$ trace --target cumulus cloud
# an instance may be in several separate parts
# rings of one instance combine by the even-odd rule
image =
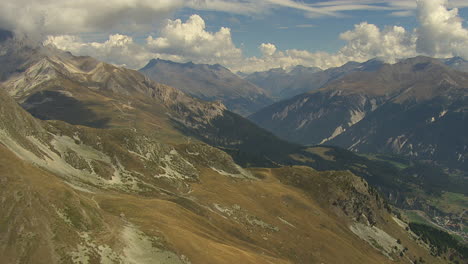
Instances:
[[[275,53],[277,49],[275,45],[270,43],[262,43],[259,47],[260,50],[264,57],[265,56],[271,56]]]
[[[174,11],[184,7],[198,10],[219,11],[247,15],[253,15],[261,13],[266,13],[283,8],[288,8],[298,10],[308,17],[329,16],[337,17],[342,16],[348,11],[365,10],[378,10],[387,11],[396,16],[408,16],[412,14],[411,10],[416,9],[415,0],[394,0],[390,1],[374,0],[340,0],[309,3],[298,0],[108,0],[104,1],[86,0],[15,0],[13,1],[3,1],[0,10],[0,28],[35,36],[42,37],[46,35],[96,33],[100,34],[112,32],[148,32],[161,21],[166,19]],[[467,0],[450,0],[449,7],[468,7]],[[441,0],[435,0],[436,4]]]
[[[340,38],[347,43],[337,52],[332,54],[324,52],[312,52],[300,50],[293,50],[277,51],[268,53],[266,47],[274,44],[263,44],[259,47],[263,55],[261,58],[247,58],[248,63],[244,63],[240,68],[246,71],[253,71],[276,67],[281,67],[285,68],[297,65],[314,66],[322,68],[327,68],[341,65],[349,61],[355,61],[362,62],[376,57],[392,64],[399,59],[422,55],[444,58],[458,56],[468,59],[468,29],[463,28],[463,21],[458,15],[458,10],[454,8],[448,11],[447,6],[462,6],[461,2],[453,1],[449,3],[447,0],[421,0],[413,1],[399,0],[391,3],[396,6],[417,7],[419,25],[416,29],[409,31],[400,26],[388,26],[382,29],[375,25],[365,22],[355,25],[354,29],[340,34]],[[346,1],[335,1],[335,5]]]
[[[363,61],[375,57],[382,58],[389,62],[395,62],[397,59],[409,57],[416,55],[415,48],[415,44],[416,38],[412,32],[407,32],[404,28],[399,26],[387,27],[383,30],[381,30],[375,25],[364,22],[357,25],[356,24],[354,29],[341,34],[340,38],[348,42],[340,51],[341,55],[347,58],[351,58],[357,61]]]
[[[15,0],[13,1],[3,1],[0,10],[0,28],[13,31],[33,37],[41,38],[49,34],[55,35],[62,34],[104,33],[113,32],[148,32],[157,24],[168,17],[173,11],[186,7],[195,10],[207,10],[250,15],[268,12],[272,10],[286,7],[299,10],[309,15],[324,16],[339,16],[337,12],[330,10],[330,6],[323,7],[292,0],[108,0],[104,1],[86,0]]]
[[[66,33],[71,34],[79,33],[111,31],[115,30],[120,31],[138,31],[147,29],[168,15],[172,11],[183,6],[184,0],[160,0],[156,1],[144,0],[109,0],[105,1],[83,0],[63,1],[65,0],[16,0],[10,1],[2,2],[0,12],[0,27],[20,33],[24,33],[30,36],[38,35],[57,34],[62,34]]]
[[[460,56],[468,58],[468,30],[463,27],[462,20],[458,15],[458,9],[448,10],[444,7],[448,4],[446,0],[418,0],[418,16],[420,23],[420,27],[418,28],[417,51],[426,54],[433,56],[441,57]]]
[[[46,45],[53,45],[60,49],[70,51],[75,54],[92,56],[100,60],[108,62],[116,65],[129,67],[130,68],[138,68],[144,61],[148,61],[156,55],[149,52],[142,46],[134,42],[133,38],[129,36],[119,34],[109,35],[109,39],[104,42],[86,42],[76,36],[65,35],[55,36],[49,36],[44,43]],[[175,59],[173,58],[165,57],[168,59]]]
[[[44,44],[49,45],[53,45],[60,49],[67,50],[77,54],[83,54],[92,56],[104,61],[119,65],[123,65],[132,68],[140,68],[151,59],[156,58],[167,59],[180,62],[192,61],[211,64],[218,63],[225,65],[232,65],[242,59],[242,53],[241,49],[237,48],[232,41],[230,29],[222,27],[216,32],[210,32],[206,30],[205,22],[199,15],[192,15],[187,21],[183,22],[179,19],[173,20],[167,20],[166,25],[162,29],[158,37],[147,36],[145,43],[136,43],[132,37],[126,35],[118,34],[110,35],[108,40],[104,42],[85,42],[79,37],[67,35],[49,36]]]
[[[417,55],[416,48],[416,37],[414,32],[408,32],[402,27],[397,26],[387,27],[382,30],[375,25],[364,22],[354,26],[354,29],[343,33],[339,36],[347,43],[338,52],[332,54],[325,52],[312,52],[294,49],[282,51],[276,49],[274,45],[270,43],[263,43],[259,48],[262,54],[260,58],[254,57],[246,59],[246,62],[239,66],[239,70],[248,72],[265,70],[278,67],[287,68],[298,65],[311,66],[318,67],[324,69],[339,66],[349,61],[365,61],[377,57],[390,63],[395,63],[398,59],[410,57]]]
[[[221,27],[217,32],[207,32],[205,22],[199,15],[192,15],[185,23],[179,19],[173,20],[169,20],[160,32],[160,36],[156,38],[149,36],[147,39],[147,48],[152,52],[168,54],[181,56],[189,60],[201,61],[208,63],[218,63],[227,64],[231,60],[239,58],[242,54],[241,50],[235,46],[232,40],[230,28]]]
[[[263,71],[273,68],[282,68],[287,69],[299,65],[314,67],[318,67],[324,69],[339,66],[353,59],[345,56],[340,52],[333,54],[325,52],[312,52],[303,50],[291,49],[282,51],[277,50],[269,56],[268,53],[263,53],[261,57],[255,57],[244,58],[240,64],[234,65],[230,68],[236,71],[248,72]],[[263,44],[259,47],[261,48]]]
[[[148,36],[145,42],[137,43],[129,36],[118,34],[111,35],[108,40],[101,42],[86,42],[75,36],[62,35],[49,37],[46,42],[77,54],[90,55],[108,62],[133,68],[139,68],[145,65],[151,58],[159,58],[182,62],[192,61],[196,63],[222,64],[234,71],[252,72],[266,70],[277,67],[288,68],[296,65],[313,66],[323,68],[339,66],[349,61],[365,61],[376,57],[392,63],[402,58],[412,57],[420,54],[438,57],[461,56],[468,59],[468,30],[464,28],[457,9],[447,10],[447,0],[418,0],[417,4],[419,25],[415,30],[408,30],[400,26],[389,26],[382,28],[366,22],[355,25],[353,29],[340,34],[340,38],[345,41],[345,45],[335,53],[315,52],[294,49],[280,50],[272,43],[263,43],[258,47],[262,56],[245,57],[240,49],[233,43],[230,29],[222,27],[216,31],[208,31],[203,18],[197,15],[193,15],[185,21],[178,19],[166,21],[158,35]],[[399,5],[403,5],[404,1],[399,1]]]

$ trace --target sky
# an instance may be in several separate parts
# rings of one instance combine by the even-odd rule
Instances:
[[[280,67],[289,68],[298,65],[319,67],[323,69],[339,66],[349,61],[361,62],[374,58],[379,58],[392,64],[400,59],[422,55],[444,58],[458,56],[468,59],[468,0],[301,0],[108,0],[104,1],[86,0],[7,0],[0,10],[0,28],[14,31],[16,36],[69,51],[76,55],[89,55],[109,63],[136,69],[143,67],[150,59],[159,58],[182,62],[221,64],[235,72],[240,71],[248,73]]]

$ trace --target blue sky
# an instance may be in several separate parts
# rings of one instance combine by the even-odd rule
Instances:
[[[182,62],[192,61],[196,63],[222,64],[234,71],[254,72],[278,67],[287,68],[297,65],[313,66],[324,68],[339,66],[349,61],[363,61],[377,57],[391,63],[403,58],[420,55],[436,57],[446,57],[461,56],[468,60],[468,0],[335,0],[331,1],[293,0],[114,0],[101,1],[87,0],[74,1],[52,0],[16,0],[0,10],[0,28],[12,30],[19,36],[24,35],[33,40],[81,55],[89,55],[110,63],[136,69],[145,65],[150,59],[159,58]]]
[[[226,12],[200,11],[189,9],[184,9],[174,14],[175,18],[187,19],[191,14],[198,14],[202,16],[206,22],[209,30],[216,30],[224,26],[232,29],[233,40],[236,45],[242,47],[247,56],[259,56],[260,52],[257,47],[262,43],[269,42],[274,43],[280,50],[293,49],[307,50],[313,52],[318,51],[335,52],[344,45],[344,41],[339,38],[340,33],[350,30],[357,24],[364,21],[377,25],[381,28],[391,25],[399,25],[411,30],[416,26],[418,22],[415,14],[400,17],[392,15],[392,11],[382,10],[354,10],[342,12],[343,16],[337,17],[331,17],[327,16],[311,18],[307,17],[303,11],[289,8],[280,8],[269,13],[256,16],[234,14]],[[466,27],[468,24],[468,4],[459,6],[459,15],[464,21]],[[324,2],[322,1],[302,1],[306,3]]]
[[[324,17],[322,18],[307,18],[302,15],[300,11],[285,9],[276,11],[272,14],[256,17],[252,17],[237,15],[231,15],[208,12],[203,12],[202,16],[212,29],[218,28],[222,26],[226,26],[231,28],[234,42],[239,46],[243,46],[246,54],[252,56],[260,53],[257,48],[260,44],[265,42],[274,43],[280,49],[302,49],[312,51],[320,50],[330,52],[337,51],[345,42],[339,39],[339,34],[353,28],[354,24],[364,21],[383,26],[385,25],[402,24],[409,26],[415,23],[414,18],[410,17],[400,18],[384,17],[376,15],[377,12],[350,12],[349,17],[335,18]],[[193,13],[193,10],[185,10],[180,17],[187,17]]]

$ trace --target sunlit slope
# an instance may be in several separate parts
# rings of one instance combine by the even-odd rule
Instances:
[[[155,131],[137,128],[116,128],[101,129],[72,125],[59,121],[41,121],[32,117],[4,92],[0,90],[0,177],[2,184],[0,214],[0,246],[2,262],[41,263],[152,263],[156,260],[161,263],[383,263],[397,261],[405,263],[420,256],[434,264],[440,261],[429,256],[423,246],[418,246],[409,233],[391,217],[382,199],[365,181],[349,172],[319,172],[306,167],[290,167],[275,169],[244,169],[237,165],[229,155],[204,143],[187,141],[178,143],[163,140]],[[405,245],[409,250],[400,257]]]

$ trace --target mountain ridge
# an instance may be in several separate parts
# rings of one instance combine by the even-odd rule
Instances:
[[[398,236],[411,251],[407,257],[433,259],[423,247],[419,246],[383,207],[383,200],[360,178],[348,172],[318,172],[310,168],[300,167],[244,169],[234,163],[230,156],[217,149],[199,142],[171,143],[150,132],[133,127],[95,128],[71,125],[61,121],[39,121],[23,110],[4,90],[0,90],[0,143],[0,178],[7,191],[0,194],[2,203],[2,222],[9,228],[0,228],[2,235],[0,261],[10,262],[19,260],[26,263],[53,263],[152,263],[156,260],[162,263],[231,263],[235,259],[245,263],[303,263],[309,261],[346,261],[350,263],[392,263],[391,259],[403,261],[398,255],[403,249],[394,236]],[[318,193],[307,189],[322,183],[327,185]],[[376,238],[376,242],[365,241],[368,235]],[[381,249],[374,249],[372,243],[382,244]],[[336,247],[344,248],[339,255],[335,255]],[[294,187],[302,181],[304,190]],[[316,238],[327,242],[325,247]],[[205,249],[200,252],[199,244]],[[339,207],[333,207],[335,201]]]
[[[383,65],[383,62],[378,59],[372,59],[367,62],[361,63],[353,62],[349,62],[339,67],[335,67],[324,70],[318,68],[312,67],[297,66],[288,72],[280,68],[278,69],[272,69],[266,72],[259,72],[248,75],[248,76],[244,78],[269,91],[280,100],[284,100],[322,87],[328,83],[349,73],[356,71],[371,71]]]
[[[269,95],[262,89],[239,77],[221,65],[195,64],[191,62],[185,63],[180,63],[158,59],[153,59],[144,67],[140,71],[150,78],[160,83],[163,83],[177,88],[193,96],[203,100],[212,101],[218,100],[222,102],[232,111],[242,115],[247,115],[272,102]]]
[[[385,64],[376,72],[357,72],[351,73],[331,82],[323,88],[277,103],[258,112],[250,117],[256,123],[282,137],[298,143],[309,144],[332,144],[356,150],[365,142],[368,147],[365,151],[376,153],[392,152],[391,144],[386,142],[388,138],[380,138],[378,142],[371,142],[369,137],[380,134],[378,126],[374,126],[369,123],[367,127],[353,133],[352,129],[358,124],[362,125],[371,116],[377,114],[387,107],[387,112],[380,114],[373,124],[379,120],[384,124],[395,127],[400,121],[390,121],[389,116],[404,118],[409,115],[403,112],[419,106],[428,105],[427,113],[415,111],[411,120],[401,121],[407,127],[402,129],[411,129],[412,123],[427,127],[433,122],[430,115],[434,120],[441,119],[449,112],[460,116],[462,124],[466,123],[463,114],[463,101],[467,92],[468,75],[450,68],[439,60],[420,56],[391,65]],[[430,160],[432,154],[426,149],[431,143],[426,140],[423,147],[421,146],[417,152]],[[394,131],[388,137],[396,138],[410,132],[397,131],[390,129],[384,129],[383,134],[387,131]],[[451,156],[443,162],[447,162],[451,159],[459,160],[458,154],[445,152],[438,157]],[[419,155],[408,149],[402,151],[395,149],[396,153],[406,154],[412,156]],[[463,135],[457,134],[454,140],[464,146]],[[417,146],[418,142],[408,142],[407,146]],[[465,166],[462,161],[457,166]],[[453,149],[460,147],[452,144]],[[369,146],[373,146],[381,146],[377,149]],[[452,166],[453,162],[448,163]]]
[[[43,55],[33,53],[31,60],[12,66],[0,94],[6,100],[0,106],[1,121],[0,126],[0,178],[8,187],[8,192],[0,194],[8,207],[0,207],[4,221],[10,229],[0,228],[6,254],[0,254],[0,260],[34,263],[34,257],[43,254],[48,262],[64,263],[125,262],[144,263],[155,259],[170,263],[232,263],[240,260],[244,263],[296,263],[315,262],[388,263],[423,258],[436,263],[440,262],[392,215],[393,211],[376,190],[357,174],[372,179],[392,175],[394,171],[384,175],[378,169],[381,165],[338,148],[306,148],[281,140],[238,115],[230,112],[221,103],[203,102],[171,87],[153,82],[138,72],[99,62],[89,57],[78,57],[49,50]],[[60,104],[65,99],[74,102],[68,110]],[[30,224],[28,219],[41,219],[40,226]],[[313,165],[322,171],[297,165]],[[91,113],[77,120],[76,114]],[[16,190],[31,190],[23,195]],[[12,173],[9,165],[19,168]],[[42,119],[38,120],[21,108]],[[35,184],[45,179],[48,184]],[[18,239],[33,236],[34,240]],[[336,255],[336,247],[342,250]]]

